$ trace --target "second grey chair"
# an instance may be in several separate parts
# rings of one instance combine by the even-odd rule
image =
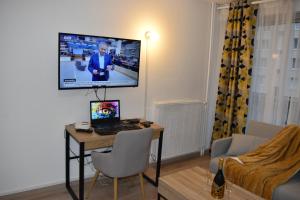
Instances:
[[[107,176],[114,178],[114,199],[116,200],[118,195],[117,196],[118,178],[120,178],[139,174],[142,194],[144,199],[143,175],[142,175],[148,166],[150,149],[153,131],[150,127],[145,129],[134,130],[126,131],[122,131],[117,134],[114,142],[112,151],[109,153],[92,152],[92,161],[96,170],[96,173],[93,179],[87,198],[89,197],[91,191],[95,184],[100,172]]]

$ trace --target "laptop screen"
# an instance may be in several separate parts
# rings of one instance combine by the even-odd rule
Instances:
[[[109,100],[105,101],[91,101],[90,104],[90,117],[92,125],[94,123],[105,121],[105,122],[110,121],[115,121],[120,120],[120,105],[119,100]]]

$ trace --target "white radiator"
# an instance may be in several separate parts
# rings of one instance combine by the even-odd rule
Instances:
[[[200,152],[203,156],[206,145],[207,128],[208,124],[207,104],[203,102],[196,100],[184,100],[180,101],[176,101],[158,102],[154,103],[153,120],[163,127],[164,127],[163,143],[162,152],[162,159],[170,158],[196,152]],[[157,141],[153,143],[151,150],[152,155],[157,155]]]

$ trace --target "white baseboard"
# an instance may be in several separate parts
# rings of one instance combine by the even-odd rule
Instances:
[[[19,189],[13,190],[2,192],[0,192],[0,197],[3,196],[10,195],[23,192],[39,189],[41,189],[47,187],[53,186],[61,184],[65,184],[65,179],[60,179],[60,180],[52,182],[44,183],[45,184],[34,185],[27,187]],[[85,179],[90,178],[94,176],[94,174],[86,174],[85,177]],[[69,181],[78,181],[79,179],[79,177],[74,177],[69,179],[71,180]]]

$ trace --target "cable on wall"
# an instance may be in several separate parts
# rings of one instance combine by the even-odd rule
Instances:
[[[99,87],[94,87],[93,90],[96,97],[98,101],[102,101],[101,100],[98,95],[98,91]],[[106,91],[107,87],[105,85],[104,90],[103,99],[105,102],[106,98]]]
[[[106,85],[104,88],[104,102],[106,99]]]
[[[93,88],[95,95],[99,102],[100,101],[101,101],[98,95],[98,87],[94,87],[96,88]]]

